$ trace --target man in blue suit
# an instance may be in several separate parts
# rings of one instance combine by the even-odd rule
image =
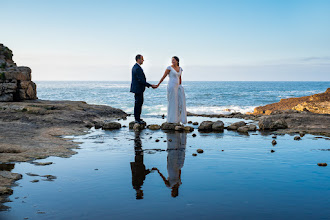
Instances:
[[[143,123],[143,121],[140,117],[142,110],[143,100],[144,102],[143,94],[145,90],[145,87],[149,87],[156,88],[158,87],[154,85],[152,85],[146,82],[146,78],[143,70],[141,67],[142,63],[143,65],[144,60],[142,55],[138,54],[135,59],[137,63],[133,66],[132,71],[132,79],[130,91],[131,92],[135,94],[135,101],[134,112],[135,122],[138,123]]]

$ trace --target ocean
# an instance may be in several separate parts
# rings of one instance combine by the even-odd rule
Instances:
[[[252,112],[255,107],[280,101],[281,99],[286,98],[305,96],[323,92],[330,86],[330,82],[300,81],[252,81],[187,81],[183,83],[186,95],[187,111],[194,113],[221,114],[229,113],[228,108],[232,111],[244,113],[248,112]],[[98,104],[107,105],[121,109],[128,113],[133,113],[134,101],[134,95],[129,92],[130,88],[130,81],[36,81],[37,87],[37,94],[39,99],[54,100],[70,100],[85,101],[90,104]],[[167,102],[166,92],[167,84],[165,81],[158,89],[146,89],[143,108],[142,117],[154,116],[166,114]],[[149,82],[155,84],[157,82]]]

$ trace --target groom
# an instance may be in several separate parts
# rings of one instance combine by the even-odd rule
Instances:
[[[135,122],[141,124],[143,123],[143,121],[140,117],[142,110],[143,100],[144,102],[143,94],[145,90],[145,87],[151,87],[155,89],[157,87],[156,85],[152,85],[146,82],[146,78],[143,70],[141,66],[143,64],[144,60],[142,55],[138,54],[135,58],[136,62],[132,69],[132,80],[131,85],[130,92],[135,93],[135,101],[134,112]]]

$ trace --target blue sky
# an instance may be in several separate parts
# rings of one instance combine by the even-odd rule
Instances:
[[[130,80],[130,70],[136,54],[141,53],[145,58],[144,70],[149,80],[159,80],[174,54],[181,59],[180,63],[184,71],[184,80],[305,80],[330,81],[330,0],[283,0],[269,1],[263,0],[171,1],[111,1],[59,0],[55,1],[35,0],[26,1],[12,0],[0,0],[1,6],[0,20],[1,28],[0,41],[13,50],[15,62],[19,65],[31,66],[33,73],[33,80]]]

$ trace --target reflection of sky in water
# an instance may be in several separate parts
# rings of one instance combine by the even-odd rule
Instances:
[[[224,113],[224,109],[231,109],[242,112],[253,111],[254,107],[280,101],[280,99],[285,98],[304,96],[313,94],[323,92],[330,86],[330,82],[194,82],[184,81],[183,84],[186,94],[188,111],[198,113]],[[38,94],[39,99],[62,100],[80,100],[95,104],[104,104],[119,108],[129,113],[132,113],[134,103],[133,94],[129,93],[130,82],[50,82],[43,81],[37,82]],[[157,90],[146,89],[145,96],[145,100],[142,114],[155,115],[166,114],[166,83],[163,83]]]
[[[77,154],[69,158],[49,158],[41,161],[54,161],[53,166],[36,166],[26,163],[18,163],[13,171],[24,174],[24,178],[18,182],[19,186],[13,188],[15,193],[9,198],[14,202],[6,204],[12,208],[10,212],[1,212],[3,219],[22,219],[26,217],[33,219],[180,219],[217,219],[317,219],[329,217],[330,178],[328,167],[317,167],[318,162],[329,162],[329,151],[322,151],[318,149],[330,149],[329,140],[315,138],[311,135],[305,135],[301,141],[294,141],[291,135],[278,136],[276,146],[271,146],[272,136],[256,132],[260,135],[241,135],[233,131],[225,131],[221,133],[200,133],[196,131],[197,137],[193,138],[190,132],[186,135],[168,134],[161,131],[142,130],[140,137],[143,154],[143,160],[136,158],[136,133],[125,128],[118,131],[107,131],[97,130],[75,139],[83,142]],[[143,199],[137,200],[132,177],[131,163],[138,160],[148,169],[157,168],[164,178],[155,170],[145,176],[140,189],[143,190]],[[52,182],[42,181],[31,184],[30,180],[42,178],[26,176],[28,172],[44,175],[50,174],[58,177]],[[147,122],[160,124],[164,120],[155,118],[147,118]],[[177,196],[173,197],[172,186],[179,182]],[[205,151],[196,157],[191,156],[199,147]],[[237,119],[224,119],[225,125]],[[201,121],[206,119],[189,117],[188,119]],[[45,214],[35,214],[38,210],[46,212]],[[163,141],[171,137],[172,143]],[[130,120],[120,122],[128,125]],[[167,185],[165,180],[174,181]],[[272,148],[276,153],[269,153]],[[163,151],[170,148],[175,150]],[[181,152],[179,148],[186,148]],[[159,142],[154,141],[158,138]]]

